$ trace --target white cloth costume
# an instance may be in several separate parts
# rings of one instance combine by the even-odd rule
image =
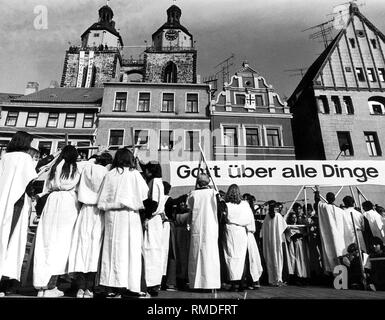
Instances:
[[[68,179],[61,177],[62,169],[65,162],[62,160],[56,168],[54,179],[46,181],[46,189],[50,193],[48,197],[39,222],[36,234],[35,254],[34,258],[33,279],[33,285],[37,288],[45,287],[47,286],[51,276],[64,274],[68,272],[68,261],[73,233],[79,210],[79,205],[76,192],[80,177],[80,173],[78,169],[72,178],[73,167]]]
[[[69,263],[68,272],[81,272],[85,273],[92,272],[97,272],[103,237],[104,227],[104,213],[97,208],[98,196],[104,177],[108,170],[103,166],[90,162],[83,169],[80,180],[78,190],[78,200],[82,205],[79,215],[77,219],[73,236],[69,258]]]
[[[269,284],[277,284],[277,282],[282,281],[283,261],[283,247],[282,245],[285,240],[284,232],[287,227],[285,219],[277,212],[272,219],[268,213],[263,222],[261,232],[262,237],[263,241],[263,252],[266,263]]]
[[[192,191],[189,195],[187,201],[188,206],[192,211],[191,218],[190,241],[190,246],[188,268],[188,275],[190,287],[196,289],[215,289],[220,288],[220,262],[218,244],[218,225],[216,191],[207,188]]]
[[[164,252],[162,240],[163,240],[163,229],[162,216],[164,212],[165,199],[163,183],[161,178],[153,178],[149,184],[149,198],[158,203],[157,209],[152,215],[151,219],[148,220],[147,228],[144,233],[144,243],[143,247],[145,268],[145,273],[146,285],[149,287],[160,285],[162,278],[164,266],[164,262],[163,258]]]
[[[32,158],[29,154],[22,152],[11,152],[3,155],[0,161],[0,276],[6,276],[12,279],[20,280],[22,265],[24,257],[27,240],[28,224],[29,215],[31,207],[31,202],[29,197],[25,194],[24,203],[19,218],[10,238],[11,227],[15,204],[23,195],[28,184],[37,177]]]
[[[327,272],[332,273],[334,269],[338,264],[338,257],[342,256],[346,247],[345,242],[344,234],[345,220],[344,216],[345,214],[343,210],[332,204],[323,203],[319,202],[318,207],[319,224],[320,230],[323,263],[324,271]]]
[[[262,266],[261,259],[258,246],[255,237],[256,228],[255,223],[254,216],[252,216],[252,220],[250,222],[246,227],[247,233],[247,246],[250,272],[253,282],[258,282],[263,272],[263,268]]]
[[[101,258],[100,280],[100,284],[105,286],[125,288],[134,292],[140,292],[142,265],[142,253],[143,235],[142,226],[138,210],[143,209],[143,202],[148,196],[148,187],[145,181],[139,172],[128,168],[120,169],[115,168],[106,174],[105,178],[102,185],[98,202],[98,208],[105,211],[105,226],[104,239]]]
[[[241,280],[245,266],[245,262],[248,245],[248,238],[246,226],[251,224],[254,220],[252,211],[247,201],[242,201],[238,204],[232,203],[226,203],[227,207],[227,221],[224,232],[224,256],[230,281]]]
[[[353,243],[357,243],[356,240],[353,225],[351,214],[352,213],[357,234],[358,240],[360,244],[361,248],[364,252],[368,252],[367,251],[363,235],[364,225],[364,215],[359,212],[353,208],[345,208],[344,211],[345,225],[345,229],[344,233],[346,250],[345,249],[345,254],[348,246]]]
[[[288,261],[289,264],[291,264],[293,274],[301,278],[310,278],[310,270],[308,250],[308,246],[304,238],[299,238],[295,241],[290,238],[296,234],[302,234],[306,233],[306,229],[302,227],[300,228],[293,227],[289,227],[286,232],[286,236],[288,244],[289,256],[291,261]]]
[[[385,241],[384,223],[380,214],[374,210],[373,209],[366,212],[364,212],[364,217],[365,216],[369,223],[370,228],[374,237],[380,238],[384,243]]]

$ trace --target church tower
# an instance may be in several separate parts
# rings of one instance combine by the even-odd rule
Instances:
[[[99,21],[90,26],[81,36],[81,46],[71,46],[66,52],[62,77],[61,82],[61,87],[102,87],[104,82],[115,81],[119,80],[122,61],[121,52],[123,46],[123,42],[119,33],[115,28],[115,22],[112,20],[114,15],[113,11],[108,4],[99,9]]]
[[[181,25],[180,20],[182,12],[178,6],[172,5],[167,11],[167,22],[160,27],[152,36],[152,47],[148,48],[145,53],[145,74],[144,78],[145,82],[172,83],[196,83],[196,75],[197,53],[194,46],[193,36],[185,27]]]

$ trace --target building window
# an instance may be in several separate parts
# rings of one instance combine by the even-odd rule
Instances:
[[[74,128],[76,123],[76,113],[67,113],[66,115],[65,124],[65,128]]]
[[[279,130],[280,129],[274,128],[267,128],[266,131],[267,146],[277,147],[282,145],[281,144]]]
[[[258,128],[246,128],[246,146],[258,146],[260,145],[259,132]]]
[[[115,99],[115,103],[113,111],[120,112],[126,111],[127,99],[127,92],[116,92]]]
[[[331,100],[333,101],[335,109],[335,113],[338,114],[342,114],[342,109],[339,97],[337,96],[331,96]]]
[[[57,148],[57,152],[62,150],[66,145],[66,142],[64,141],[58,141]]]
[[[360,82],[365,82],[365,76],[363,70],[363,68],[357,67],[356,69],[356,73],[357,77]]]
[[[92,113],[87,113],[84,115],[83,124],[83,128],[92,128],[94,124],[94,114]]]
[[[141,145],[143,147],[147,149],[149,146],[149,131],[147,130],[139,130],[139,129],[134,131],[135,140],[135,144]]]
[[[101,35],[99,33],[95,33],[94,36],[95,37],[99,37]]]
[[[383,68],[379,68],[378,71],[379,79],[381,82],[385,82],[385,69]]]
[[[364,132],[365,138],[365,140],[369,156],[373,156],[373,157],[382,155],[378,139],[377,133],[375,132]]]
[[[48,141],[39,141],[38,148],[38,149],[40,153],[41,158],[43,158],[51,154],[51,152],[52,142]]]
[[[365,34],[363,30],[356,30],[356,34],[357,36],[362,38],[365,37]]]
[[[352,72],[352,70],[350,66],[346,66],[348,67],[345,67],[345,71],[348,73]]]
[[[110,130],[109,145],[110,146],[119,146],[123,145],[124,130]]]
[[[367,68],[367,72],[369,81],[371,82],[375,82],[376,80],[375,73],[373,68]]]
[[[166,66],[164,70],[163,82],[166,83],[177,83],[177,68],[176,64],[171,61],[169,61]]]
[[[47,128],[48,127],[56,128],[58,124],[58,122],[59,114],[57,113],[49,113],[47,124]]]
[[[379,97],[373,97],[369,98],[368,102],[369,106],[370,114],[375,115],[381,115],[385,114],[385,100],[383,97],[377,96]]]
[[[236,94],[236,105],[245,105],[245,95],[241,94]]]
[[[38,113],[34,112],[29,112],[27,118],[26,123],[26,127],[36,127],[38,119]]]
[[[225,127],[224,130],[224,146],[233,147],[238,146],[238,140],[237,127]]]
[[[350,96],[344,96],[343,98],[344,104],[345,102],[346,110],[347,114],[354,114],[354,108],[352,100]]]
[[[353,38],[349,38],[349,41],[352,48],[355,48],[355,39]]]
[[[138,108],[138,112],[149,112],[150,110],[150,93],[148,92],[140,92],[139,95]]]
[[[377,43],[376,39],[370,39],[370,41],[372,45],[373,48],[376,49],[377,49]]]
[[[173,131],[169,130],[161,130],[160,133],[160,139],[159,150],[172,150],[174,146],[174,144]]]
[[[19,113],[20,112],[17,112],[9,111],[7,115],[6,122],[5,126],[16,126]]]
[[[191,113],[198,113],[198,94],[193,93],[195,94],[189,93],[191,94],[187,94],[186,112]]]
[[[256,106],[263,106],[264,104],[263,100],[263,96],[261,95],[255,95],[255,100]]]
[[[346,145],[346,149],[341,153],[345,156],[353,156],[354,154],[353,148],[351,140],[350,133],[348,132],[337,132],[337,136],[340,150],[344,148]]]
[[[200,132],[198,131],[186,131],[185,134],[185,150],[188,151],[198,151],[199,149],[200,136]]]
[[[330,112],[330,110],[327,96],[323,95],[320,95],[318,99],[318,103],[319,109],[321,113],[329,114]]]
[[[78,149],[78,153],[81,159],[83,160],[87,160],[89,158],[90,148],[89,150],[90,144],[90,142],[88,141],[78,141],[76,144],[76,145]]]
[[[162,108],[161,112],[174,112],[174,93],[163,93]]]

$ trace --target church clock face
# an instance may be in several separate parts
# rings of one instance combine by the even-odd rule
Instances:
[[[172,30],[168,30],[165,34],[165,38],[169,41],[172,41],[176,39],[177,39],[178,35],[178,32],[176,30],[170,29]]]

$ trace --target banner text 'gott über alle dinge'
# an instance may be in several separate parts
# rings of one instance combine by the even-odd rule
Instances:
[[[367,184],[380,185],[385,185],[385,161],[208,161],[207,164],[209,166],[212,177],[217,185],[230,185],[234,183],[245,186],[250,185],[280,185],[284,186],[303,185],[338,186],[346,186]],[[170,162],[170,184],[175,187],[182,186],[191,186],[195,185],[199,162]],[[206,170],[204,164],[202,163],[203,170]]]

